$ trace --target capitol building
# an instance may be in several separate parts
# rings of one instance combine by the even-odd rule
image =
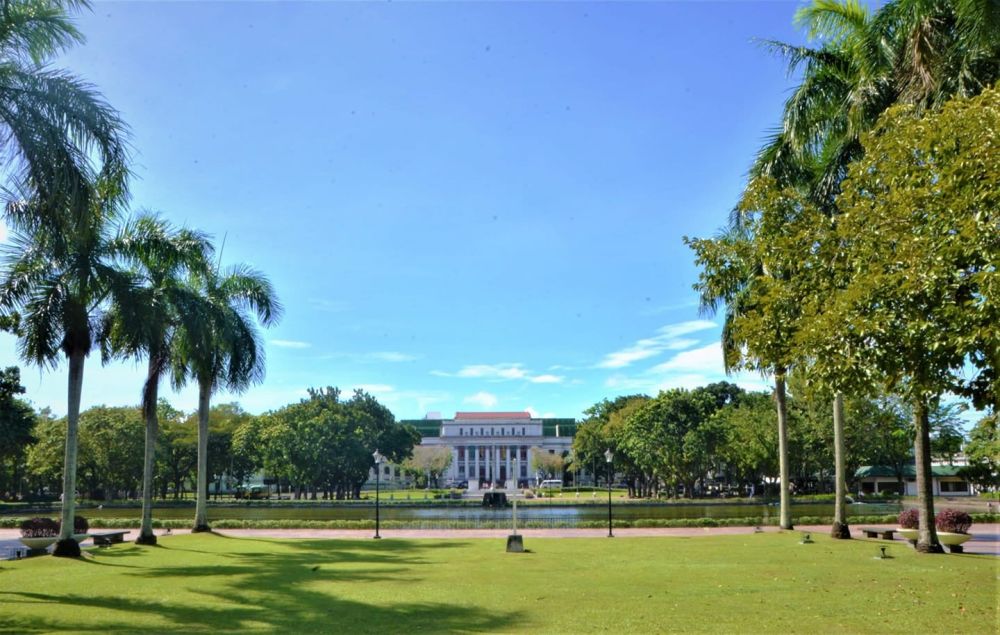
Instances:
[[[444,482],[467,483],[470,490],[494,487],[509,489],[525,485],[537,477],[531,470],[533,455],[539,451],[561,456],[570,451],[577,421],[569,418],[535,418],[528,412],[457,412],[452,420],[443,418],[440,413],[431,412],[422,419],[401,421],[415,427],[422,436],[421,446],[448,448],[452,454],[451,464],[444,476]]]

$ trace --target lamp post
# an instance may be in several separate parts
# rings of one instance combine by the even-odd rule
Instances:
[[[375,462],[376,478],[376,530],[373,539],[380,539],[381,537],[379,532],[380,526],[380,507],[379,500],[380,480],[381,466],[386,458],[376,449],[372,456]]]
[[[607,478],[608,484],[608,537],[613,537],[612,524],[612,498],[611,485],[613,477],[612,466],[614,455],[613,451],[610,448],[605,451],[605,457],[608,468]]]

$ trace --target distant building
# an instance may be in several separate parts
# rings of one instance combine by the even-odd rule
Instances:
[[[536,479],[537,475],[532,472],[532,458],[537,451],[562,455],[570,450],[576,429],[576,420],[569,418],[537,418],[526,412],[457,412],[453,419],[442,419],[439,413],[430,413],[423,419],[405,420],[400,423],[413,425],[422,436],[421,446],[448,447],[452,453],[452,463],[444,477],[445,482],[467,482],[470,489],[514,487]],[[515,457],[518,473],[514,474]]]
[[[964,465],[952,465],[936,464],[931,466],[932,476],[932,488],[934,496],[970,496],[978,493],[975,486],[960,474]],[[855,473],[860,494],[900,493],[899,478],[894,469],[888,466],[861,466]],[[903,465],[902,481],[905,496],[917,496],[915,464]]]

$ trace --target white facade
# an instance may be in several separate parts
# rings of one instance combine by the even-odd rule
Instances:
[[[561,456],[570,450],[575,424],[572,420],[532,418],[529,412],[458,412],[452,420],[429,416],[418,423],[424,435],[420,445],[434,447],[448,447],[452,453],[452,463],[444,477],[445,482],[461,483],[466,481],[470,490],[493,487],[512,488],[535,481],[537,476],[532,469],[533,457],[536,452],[545,452]],[[429,435],[431,422],[440,422],[436,436]]]

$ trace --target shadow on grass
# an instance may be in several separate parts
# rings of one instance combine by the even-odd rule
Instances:
[[[394,602],[390,585],[418,585],[422,583],[421,568],[435,565],[424,555],[429,551],[460,546],[449,542],[386,540],[376,543],[333,540],[274,541],[223,537],[238,542],[233,551],[200,551],[167,544],[157,547],[157,551],[182,551],[195,554],[179,565],[162,564],[143,566],[143,548],[95,552],[88,562],[135,559],[118,579],[134,580],[134,588],[154,592],[121,596],[100,593],[100,589],[53,593],[0,590],[0,604],[50,604],[61,607],[79,607],[80,612],[103,609],[114,612],[112,618],[76,623],[49,616],[6,613],[0,617],[0,629],[27,633],[69,629],[105,632],[148,630],[158,632],[225,631],[249,630],[274,633],[307,632],[494,631],[516,625],[519,615],[516,611],[464,606],[459,588],[434,602]],[[193,604],[156,599],[155,588],[181,588],[211,600]],[[371,602],[337,595],[346,584],[371,587]],[[203,564],[201,553],[210,555]]]

